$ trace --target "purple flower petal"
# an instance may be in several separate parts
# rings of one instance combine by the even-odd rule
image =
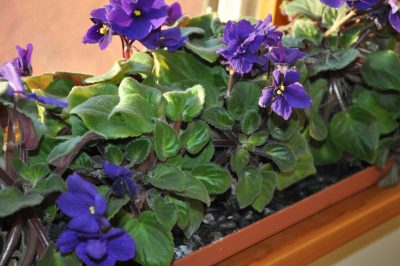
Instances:
[[[338,8],[342,6],[346,1],[347,0],[321,0],[321,2],[333,8]]]
[[[275,69],[272,74],[273,74],[273,82],[274,86],[277,86],[281,85],[281,78],[282,80],[281,76],[282,76],[280,69]]]
[[[262,94],[259,100],[259,106],[266,108],[271,105],[273,99],[274,89],[275,88],[267,87],[269,88],[265,88],[262,90]]]
[[[182,11],[181,6],[178,2],[174,2],[168,9],[168,17],[166,22],[168,25],[172,25],[173,24],[179,19],[182,17]]]
[[[65,230],[67,231],[64,231],[56,242],[55,244],[59,249],[62,254],[65,254],[70,253],[79,245],[80,241],[79,241],[75,231],[69,230]]]
[[[85,44],[89,44],[98,43],[103,37],[104,36],[100,33],[100,29],[104,26],[100,24],[95,24],[89,28],[87,32],[84,36],[82,40],[83,43]]]
[[[22,81],[15,68],[11,62],[7,62],[0,67],[0,74],[8,81],[9,85],[14,92],[25,92],[24,87],[22,83]]]
[[[397,13],[393,13],[389,14],[389,19],[390,23],[395,30],[400,33],[400,14],[398,11]]]
[[[379,2],[381,0],[347,0],[347,5],[361,11],[364,10],[371,8]]]
[[[91,214],[88,212],[87,214],[83,214],[79,216],[72,218],[68,224],[68,227],[73,230],[88,233],[94,233],[100,230],[100,226],[96,217],[96,215]]]
[[[275,101],[272,104],[272,110],[277,114],[287,120],[289,119],[291,115],[292,109],[289,105],[284,96],[277,96]]]
[[[131,16],[127,15],[121,8],[117,8],[113,6],[106,6],[107,14],[107,21],[112,22],[112,27],[115,32],[120,27],[127,27],[131,25],[132,21],[132,20]]]
[[[104,8],[98,8],[100,9],[95,9],[90,13],[91,17],[95,18],[104,22],[108,21],[107,20],[106,13],[106,9]]]
[[[112,256],[108,255],[104,258],[101,260],[97,260],[93,259],[87,254],[86,247],[86,243],[81,243],[76,249],[76,253],[77,257],[83,261],[87,266],[106,266],[115,265],[116,259]]]
[[[77,217],[83,215],[89,214],[90,210],[90,205],[91,207],[93,203],[93,199],[91,196],[84,194],[76,193],[72,193],[67,191],[67,192],[62,193],[56,201],[57,206],[61,209],[63,213],[70,217]]]
[[[107,176],[114,180],[118,177],[123,176],[132,176],[135,172],[122,166],[119,166],[109,162],[105,161],[103,161],[102,164],[104,170]]]
[[[286,70],[284,74],[283,84],[286,86],[300,81],[300,76],[298,72],[299,71],[288,69],[290,70]]]
[[[107,255],[107,240],[95,239],[87,241],[86,246],[86,251],[87,255],[94,259],[98,260],[101,259]]]
[[[94,198],[98,193],[95,186],[81,178],[78,174],[73,174],[68,177],[66,181],[68,187],[68,191],[72,193],[84,194],[92,196]]]
[[[300,108],[304,109],[309,107],[311,105],[312,101],[305,91],[303,86],[299,83],[295,83],[286,87],[284,94],[289,105],[294,108]]]
[[[110,254],[118,260],[123,261],[129,260],[134,258],[135,257],[136,249],[135,243],[133,239],[132,239],[130,235],[121,229],[111,229],[107,234],[107,238],[109,239],[108,244],[108,250]]]

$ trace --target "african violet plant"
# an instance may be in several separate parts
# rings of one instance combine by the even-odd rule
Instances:
[[[400,95],[400,62],[398,55],[399,10],[396,1],[323,1],[327,6],[316,0],[294,0],[283,4],[293,22],[279,30],[272,25],[270,16],[263,21],[251,20],[230,21],[224,25],[214,14],[191,18],[183,16],[179,4],[166,5],[163,0],[110,0],[110,4],[91,12],[93,25],[84,36],[83,43],[97,43],[104,50],[116,35],[121,39],[123,56],[107,73],[99,76],[60,72],[31,76],[32,44],[25,50],[17,46],[18,58],[1,66],[1,125],[3,129],[3,152],[0,173],[0,223],[3,233],[0,266],[10,263],[49,265],[113,265],[117,262],[134,260],[142,265],[168,265],[173,259],[173,228],[180,228],[189,239],[200,227],[206,207],[221,194],[233,193],[240,208],[252,208],[260,213],[269,204],[276,189],[282,190],[317,171],[315,165],[335,163],[340,160],[382,165],[399,143],[398,126]],[[394,167],[387,183],[393,183],[398,175],[398,167]],[[134,46],[138,41],[149,50],[139,51]]]

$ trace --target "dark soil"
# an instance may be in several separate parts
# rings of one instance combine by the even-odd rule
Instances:
[[[248,225],[287,207],[332,185],[350,176],[354,173],[364,168],[364,165],[358,164],[350,164],[347,162],[342,162],[332,166],[318,167],[318,174],[307,178],[282,191],[276,191],[272,202],[266,207],[262,213],[259,213],[250,208],[240,209],[234,196],[229,191],[216,199],[206,211],[203,221],[201,226],[191,239],[186,239],[180,230],[173,230],[175,242],[175,260],[189,254],[198,249],[222,238]]]

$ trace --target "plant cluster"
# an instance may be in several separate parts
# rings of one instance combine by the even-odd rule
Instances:
[[[163,0],[110,0],[110,4],[91,12],[93,25],[83,38],[83,43],[97,43],[104,50],[116,35],[121,39],[123,59],[117,61],[109,71],[99,76],[60,72],[31,76],[32,44],[25,49],[17,47],[18,57],[0,67],[0,121],[3,144],[0,173],[0,224],[4,233],[4,247],[0,254],[0,266],[11,260],[30,266],[36,260],[42,265],[113,265],[118,261],[134,260],[142,265],[168,265],[173,259],[174,249],[172,229],[179,228],[188,239],[200,228],[206,207],[224,193],[233,193],[240,208],[252,208],[261,213],[271,201],[276,190],[282,190],[308,176],[316,174],[316,165],[332,164],[344,159],[355,164],[367,163],[383,166],[389,156],[399,148],[400,65],[398,39],[400,12],[396,1],[366,1],[296,0],[284,2],[283,8],[293,22],[281,28],[271,25],[271,15],[264,20],[241,19],[223,24],[214,13],[192,18],[183,16],[179,4],[166,5]],[[398,166],[394,166],[384,185],[395,183],[398,178]],[[139,42],[149,50],[133,52],[135,42]]]

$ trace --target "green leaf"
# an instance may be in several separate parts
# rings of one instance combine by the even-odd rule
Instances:
[[[274,114],[270,116],[270,117],[267,124],[268,130],[273,138],[280,141],[286,141],[290,139],[297,131],[299,126],[299,122],[297,118],[297,116],[293,117],[289,120],[285,120],[280,116]]]
[[[261,189],[260,193],[252,204],[252,208],[259,212],[262,212],[267,205],[271,202],[276,188],[277,180],[277,174],[273,171],[269,170],[268,167],[263,167],[260,169],[260,173],[262,177]]]
[[[86,153],[83,153],[74,159],[70,167],[71,169],[76,170],[91,170],[93,166],[93,162],[90,156]]]
[[[262,87],[257,83],[253,81],[248,81],[244,82],[236,82],[233,87],[231,97],[229,98],[227,106],[230,113],[234,115],[234,117],[238,120],[250,109],[254,108],[258,106],[258,102],[261,95]]]
[[[328,83],[326,79],[318,79],[312,83],[308,86],[307,87],[309,95],[312,99],[312,103],[311,108],[310,106],[311,111],[318,112],[319,109],[322,101],[328,88]]]
[[[57,145],[52,149],[47,158],[49,164],[51,164],[57,167],[68,167],[69,165],[81,149],[89,142],[100,137],[95,132],[89,132],[84,135],[80,137],[73,137],[68,140]]]
[[[37,183],[39,182],[50,173],[50,170],[47,164],[43,163],[37,163],[39,164],[35,164],[28,166],[24,166],[21,172],[21,177],[25,180],[31,183],[33,187],[36,187]]]
[[[322,141],[326,139],[328,135],[328,130],[327,126],[321,116],[317,113],[313,111],[311,111],[309,117],[309,131],[310,135],[313,139],[318,141]]]
[[[208,108],[203,112],[202,119],[204,120],[211,125],[219,129],[224,130],[231,130],[235,122],[234,118],[233,117],[225,108],[221,107],[210,107],[212,108]]]
[[[309,17],[315,19],[320,19],[323,13],[323,10],[326,8],[320,1],[316,0],[295,0],[286,4],[284,7],[286,14],[292,16],[297,14],[301,14]]]
[[[96,77],[92,77],[85,80],[85,83],[89,84],[90,83],[98,83],[108,81],[112,82],[118,85],[124,77],[135,74],[143,74],[150,75],[153,69],[154,61],[150,55],[146,53],[142,52],[135,52],[129,60],[125,60],[123,59],[116,62],[109,71],[101,75]]]
[[[296,159],[292,150],[286,145],[282,143],[270,143],[272,144],[267,144],[263,149],[267,157],[268,158],[272,160],[279,168],[282,172],[289,172],[293,170],[296,166]]]
[[[122,99],[127,96],[134,94],[140,95],[141,96],[153,107],[157,107],[160,105],[162,98],[162,93],[156,88],[151,87],[137,81],[137,80],[130,77],[126,77],[128,78],[124,78],[118,88],[118,94],[120,97]]]
[[[368,110],[356,105],[353,105],[346,110],[348,111],[343,111],[336,114],[332,119],[329,125],[329,134],[334,144],[351,155],[357,158],[372,164],[376,159],[379,142],[379,125],[374,115]]]
[[[160,196],[157,196],[152,204],[152,208],[158,221],[161,225],[165,227],[166,231],[171,231],[175,224],[177,223],[179,215],[178,210],[174,202],[170,202]]]
[[[36,192],[42,195],[43,196],[56,192],[62,192],[66,190],[66,186],[62,178],[58,175],[53,174],[48,177],[39,181],[37,185],[31,192]]]
[[[9,216],[23,208],[36,206],[40,204],[44,199],[42,195],[38,193],[31,193],[24,195],[19,189],[12,187],[7,187],[0,190],[0,218]]]
[[[361,73],[364,80],[369,86],[380,89],[400,90],[400,77],[399,73],[400,65],[400,60],[397,54],[393,51],[388,50],[386,51],[380,51],[368,54],[367,54],[365,63],[361,69]]]
[[[141,132],[131,127],[132,124],[126,121],[119,115],[113,115],[111,118],[110,115],[114,108],[119,102],[119,96],[104,95],[102,96],[96,96],[77,106],[71,110],[71,114],[77,114],[84,122],[86,127],[91,130],[109,139],[114,139],[131,137],[135,137],[141,135]]]
[[[158,188],[163,189],[170,190],[178,192],[184,192],[187,187],[187,181],[188,183],[187,177],[184,172],[175,167],[159,164],[153,170],[149,175],[148,182]]]
[[[154,213],[149,211],[143,211],[139,218],[130,219],[123,227],[132,237],[135,241],[136,245],[136,253],[135,260],[142,265],[163,266],[167,266],[172,262],[174,251],[173,237],[171,232],[165,230],[157,220]]]
[[[321,142],[314,141],[310,141],[310,145],[311,151],[313,155],[315,164],[318,165],[324,165],[333,164],[340,160],[342,156],[342,150],[334,145],[330,137],[328,137],[328,138]]]
[[[253,133],[260,127],[262,120],[261,115],[260,115],[258,110],[253,108],[253,109],[248,110],[244,115],[240,123],[241,129],[245,134],[249,135]]]
[[[167,200],[170,202],[174,203],[177,211],[178,211],[178,217],[177,224],[180,229],[183,230],[188,226],[189,222],[189,207],[190,209],[189,203],[183,200],[181,200],[172,196],[167,196]]]
[[[170,125],[165,122],[161,120],[156,120],[154,135],[154,148],[158,158],[162,161],[164,161],[169,158],[175,156],[178,152],[180,148],[180,144],[178,138],[174,129]]]
[[[119,198],[114,196],[110,196],[108,200],[108,206],[106,214],[107,218],[110,220],[117,215],[117,214],[121,209],[124,206],[130,201],[130,197],[127,195],[125,195],[121,198]]]
[[[293,28],[293,32],[295,37],[303,39],[308,41],[315,45],[319,45],[322,41],[323,37],[322,31],[321,31],[316,23],[309,19],[303,18],[299,18],[294,21]]]
[[[184,231],[185,236],[189,239],[199,228],[203,219],[204,213],[204,209],[203,205],[200,201],[194,200],[190,200],[188,201],[189,205],[189,209],[188,224]]]
[[[58,251],[56,250],[52,244],[47,248],[46,252],[43,257],[39,262],[39,266],[74,266],[81,265],[81,263],[74,254],[63,255]]]
[[[263,179],[260,173],[259,169],[253,166],[249,166],[244,169],[238,174],[239,180],[236,189],[236,198],[239,204],[239,207],[242,209],[251,205],[261,192],[262,179]]]
[[[398,125],[396,119],[396,114],[390,113],[385,110],[385,106],[381,106],[375,99],[372,92],[367,90],[363,90],[358,93],[356,97],[353,97],[353,103],[357,104],[370,111],[374,114],[378,122],[381,134],[386,134],[391,132],[395,130]]]
[[[357,59],[359,55],[359,50],[351,48],[346,49],[335,52],[332,52],[328,50],[321,50],[316,53],[313,57],[309,57],[309,77],[314,76],[319,73],[325,71],[330,71],[330,70],[334,71],[343,69],[353,62],[353,61]]]
[[[237,173],[241,171],[244,167],[246,167],[249,162],[250,158],[250,156],[249,152],[245,149],[241,148],[236,151],[235,152],[231,158],[230,163],[230,165],[233,171]]]
[[[151,139],[147,137],[142,136],[142,137],[136,139],[130,142],[129,143],[126,147],[125,152],[125,158],[136,164],[138,164],[142,162],[147,158],[151,151],[152,145]]]
[[[173,91],[164,93],[163,95],[167,102],[165,110],[167,117],[174,121],[181,121],[188,122],[200,114],[203,109],[204,104],[205,100],[205,92],[204,88],[200,85],[193,86],[195,87],[190,88],[185,91]]]
[[[305,178],[306,177],[312,175],[316,173],[316,169],[314,165],[314,162],[312,154],[308,146],[306,139],[299,132],[289,141],[288,145],[292,150],[296,151],[296,156],[297,162],[295,167],[292,171],[288,172],[281,172],[278,174],[277,185],[277,190],[282,190]]]
[[[197,27],[202,29],[205,31],[201,34],[191,35],[189,39],[185,44],[185,47],[193,52],[205,60],[211,63],[215,63],[219,59],[219,55],[217,52],[218,48],[221,48],[223,45],[221,38],[217,37],[214,29],[222,26],[222,24],[215,13],[205,15],[201,16],[192,18],[187,25],[187,27]],[[184,30],[185,28],[180,29]]]
[[[375,164],[380,167],[384,167],[391,152],[389,151],[398,149],[400,146],[400,136],[396,136],[392,137],[389,137],[381,139],[379,143],[379,146],[377,158]]]
[[[181,165],[182,169],[186,170],[190,170],[194,168],[203,163],[205,163],[210,162],[213,157],[215,152],[215,148],[211,141],[198,155],[194,156],[187,154],[182,158],[182,162]]]
[[[212,163],[205,163],[198,166],[193,169],[192,174],[195,178],[202,182],[206,188],[209,194],[221,194],[227,191],[230,187],[232,182],[232,178],[229,172],[224,168],[216,164]]]
[[[153,51],[155,63],[155,72],[156,80],[159,85],[179,90],[200,84],[205,89],[206,95],[205,107],[216,106],[221,106],[222,102],[219,96],[226,89],[227,79],[227,74],[224,68],[220,66],[211,67],[198,60],[193,56],[185,52],[178,51],[173,53],[161,50]]]
[[[324,7],[322,17],[321,23],[322,21],[322,26],[328,29],[329,28],[331,27],[346,15],[347,7],[346,5],[342,5],[339,9],[327,7],[329,6]]]
[[[123,154],[120,148],[114,145],[113,145],[110,144],[106,146],[104,152],[105,160],[114,164],[119,165],[120,165],[123,159]]]
[[[193,177],[191,173],[186,173],[187,179],[187,187],[185,191],[177,193],[176,194],[182,197],[199,200],[200,201],[204,203],[208,206],[210,206],[211,201],[206,187],[202,182],[194,177]]]
[[[108,119],[112,119],[116,116],[122,119],[126,126],[128,126],[138,132],[143,133],[148,133],[153,132],[154,128],[153,120],[158,117],[157,114],[157,107],[152,105],[147,99],[138,94],[131,94],[120,97],[120,102],[114,107],[108,117]]]
[[[180,136],[180,144],[181,142],[183,148],[185,148],[188,152],[192,154],[196,154],[200,152],[208,143],[210,139],[210,130],[208,126],[205,122],[199,120],[194,122],[190,123],[187,128]]]
[[[99,84],[96,84],[88,86],[75,86],[67,97],[68,107],[63,110],[64,112],[69,113],[75,107],[79,105],[96,96],[107,95],[112,95],[116,96],[118,93],[118,87],[113,84],[103,83]]]

